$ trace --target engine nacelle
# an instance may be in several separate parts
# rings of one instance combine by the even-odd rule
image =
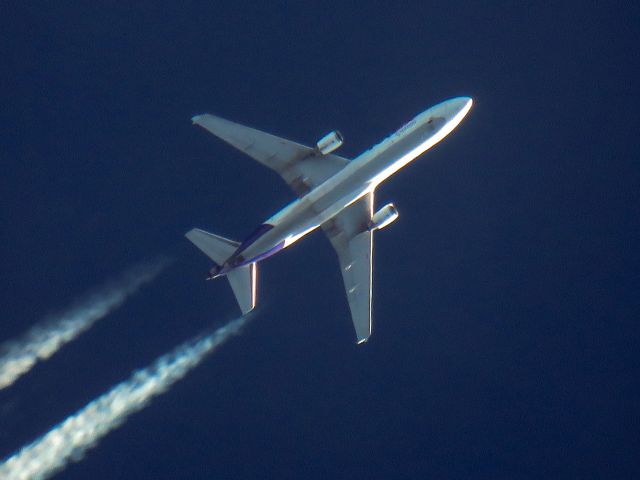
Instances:
[[[332,131],[326,135],[317,142],[317,149],[322,155],[326,155],[334,151],[342,145],[344,139],[339,131]]]
[[[397,219],[399,215],[398,211],[395,206],[391,202],[383,207],[375,213],[368,228],[369,231],[379,230],[387,226]]]

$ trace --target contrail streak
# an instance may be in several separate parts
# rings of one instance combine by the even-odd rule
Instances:
[[[108,284],[95,291],[66,311],[39,322],[18,339],[8,341],[0,346],[0,390],[11,385],[21,376],[27,372],[40,360],[46,360],[65,344],[73,340],[80,334],[90,328],[95,322],[104,317],[121,305],[144,284],[154,279],[170,262],[166,259],[161,259],[153,263],[132,268],[119,279]]]
[[[0,478],[8,480],[44,479],[65,467],[69,462],[81,460],[86,451],[95,446],[100,439],[114,429],[123,424],[129,415],[144,408],[152,398],[164,392],[196,366],[209,354],[240,330],[249,318],[245,316],[232,321],[208,335],[199,337],[179,346],[171,352],[160,357],[148,367],[134,372],[132,376],[95,400],[32,443],[26,446],[0,464]]]

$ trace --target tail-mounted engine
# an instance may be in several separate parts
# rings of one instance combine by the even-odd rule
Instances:
[[[391,203],[389,203],[376,212],[373,216],[368,228],[369,231],[381,230],[383,228],[387,226],[397,219],[399,215],[398,211],[395,206]]]
[[[326,155],[334,151],[338,148],[343,144],[343,137],[339,131],[332,131],[326,135],[317,142],[317,151],[323,155]]]

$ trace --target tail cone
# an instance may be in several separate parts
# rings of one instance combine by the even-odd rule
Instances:
[[[221,267],[216,265],[217,266],[212,267],[209,272],[207,277],[206,280],[211,280],[215,278],[220,275],[219,274],[221,269]]]

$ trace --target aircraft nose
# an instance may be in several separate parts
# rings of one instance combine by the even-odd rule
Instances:
[[[473,102],[470,97],[457,97],[445,101],[435,107],[437,116],[443,117],[448,127],[447,133],[457,126],[467,114],[471,107]]]
[[[470,109],[473,103],[472,98],[468,97],[457,97],[444,102],[447,104],[446,106],[449,111],[449,118],[453,118],[457,116],[462,113],[461,117],[463,117]]]

